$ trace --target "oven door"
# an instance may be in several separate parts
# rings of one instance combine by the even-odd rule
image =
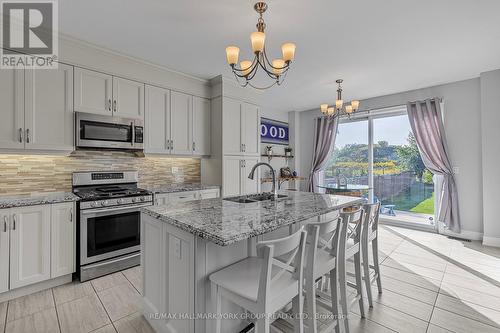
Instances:
[[[150,203],[133,206],[110,208],[89,209],[80,211],[80,264],[83,265],[126,254],[140,250],[140,208],[152,205]]]
[[[97,148],[142,149],[142,142],[136,144],[136,140],[135,133],[136,127],[140,126],[142,122],[131,119],[82,113],[77,113],[76,122],[76,143],[77,147]]]

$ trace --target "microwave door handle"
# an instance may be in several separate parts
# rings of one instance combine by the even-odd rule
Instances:
[[[131,122],[132,132],[132,140],[131,145],[134,146],[135,142],[135,127],[134,122]]]

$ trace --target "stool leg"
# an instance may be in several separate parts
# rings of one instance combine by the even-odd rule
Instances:
[[[307,320],[308,332],[317,333],[316,312],[316,293],[315,295],[316,290],[314,281],[307,281],[305,286],[306,292],[306,298],[308,318]]]
[[[373,307],[372,294],[370,277],[369,256],[369,249],[368,245],[370,244],[363,243],[363,246],[361,247],[362,255],[362,262],[364,274],[364,279],[369,306],[369,307]]]
[[[347,286],[346,279],[345,264],[345,260],[344,262],[340,262],[339,266],[337,270],[338,276],[338,280],[340,293],[339,297],[340,303],[342,310],[342,320],[344,324],[345,333],[349,333],[349,327],[348,320],[349,310],[347,304],[348,300],[347,299]]]
[[[270,320],[266,313],[266,316],[263,318],[257,320],[256,326],[257,330],[256,333],[270,333]]]
[[[214,332],[217,333],[221,333],[221,311],[222,313],[221,306],[221,297],[218,290],[218,285],[214,283],[211,283],[211,295],[212,301],[213,311],[215,315],[214,324]]]
[[[377,281],[378,293],[382,293],[381,275],[380,270],[379,261],[378,242],[378,236],[372,240],[373,259],[374,263],[375,271],[377,275]]]
[[[359,300],[358,300],[360,311],[361,317],[363,318],[365,317],[364,306],[363,298],[362,283],[361,262],[361,258],[359,250],[354,256],[355,271],[356,285],[357,294],[359,295]]]
[[[297,296],[293,298],[292,303],[292,312],[294,315],[294,333],[304,333],[303,326],[304,328],[303,321],[303,295],[301,290]]]
[[[330,284],[331,294],[332,310],[332,314],[337,317],[336,318],[337,323],[335,327],[335,331],[336,333],[340,333],[340,312],[338,306],[338,288],[337,281],[336,270],[332,270],[331,272],[330,270]]]

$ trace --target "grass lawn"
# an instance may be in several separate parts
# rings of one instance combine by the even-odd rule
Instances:
[[[431,197],[421,202],[414,207],[410,209],[411,212],[427,214],[434,214],[434,192]]]

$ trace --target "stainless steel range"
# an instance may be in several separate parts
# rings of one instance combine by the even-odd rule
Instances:
[[[140,264],[140,209],[153,204],[152,193],[137,187],[138,176],[137,171],[111,172],[79,172],[73,174],[73,192],[81,198],[78,204],[78,213],[79,211],[77,258],[80,280],[84,281]]]

